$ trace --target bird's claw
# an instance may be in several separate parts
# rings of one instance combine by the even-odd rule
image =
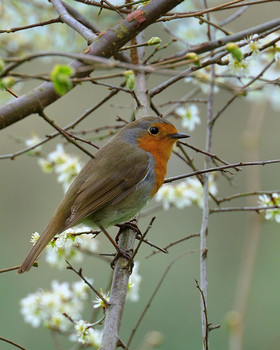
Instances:
[[[122,224],[118,224],[115,226],[119,227],[119,231],[116,236],[115,241],[118,243],[120,235],[124,230],[129,229],[133,230],[136,234],[138,236],[140,235],[141,238],[142,234],[136,223],[132,222],[134,221],[129,221]]]

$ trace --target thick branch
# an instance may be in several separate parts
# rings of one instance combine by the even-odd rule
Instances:
[[[105,57],[110,57],[122,47],[126,43],[164,14],[184,0],[151,0],[148,4],[133,12],[126,17],[121,23],[99,35],[86,51],[87,54]],[[30,92],[5,105],[0,108],[0,130],[28,116],[33,113],[37,113],[61,97],[55,93],[52,82],[45,82]],[[81,62],[74,60],[70,65],[76,70],[84,66]],[[84,72],[80,72],[74,77],[82,77],[86,76],[91,72],[88,71]]]
[[[117,260],[115,267],[111,289],[110,298],[110,305],[106,309],[106,316],[100,350],[116,350],[119,340],[119,333],[121,322],[127,291],[128,282],[130,274],[130,268],[128,262],[125,258],[121,258]],[[130,234],[130,229],[126,230],[120,235],[119,245],[120,249],[133,250],[135,234]]]

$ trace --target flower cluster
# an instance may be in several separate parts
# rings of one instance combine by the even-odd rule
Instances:
[[[102,332],[102,331],[97,329],[93,329],[91,324],[83,320],[78,320],[80,321],[76,322],[74,327],[75,333],[70,335],[70,340],[76,342],[94,347],[95,348],[99,348],[101,344]]]
[[[91,328],[93,325],[88,323],[80,318],[85,305],[89,298],[89,286],[82,281],[78,281],[71,284],[66,282],[60,283],[54,280],[51,284],[51,290],[47,291],[41,289],[27,296],[21,300],[21,312],[25,321],[35,327],[42,325],[46,327],[63,333],[67,333],[71,332],[70,336],[70,340],[91,346],[98,349],[100,347],[102,332]]]
[[[201,209],[203,206],[203,188],[200,182],[197,178],[189,178],[176,185],[165,184],[160,188],[155,197],[156,201],[162,202],[163,208],[167,210],[173,205],[180,209],[193,204],[198,205]],[[217,188],[214,180],[214,176],[210,174],[209,179],[209,192],[214,196],[217,192]]]
[[[246,95],[241,95],[251,103],[252,100],[262,103],[265,99],[276,111],[280,110],[280,89],[275,82],[278,79],[280,70],[280,44],[278,31],[263,37],[257,34],[254,34],[235,43],[229,43],[225,46],[229,53],[222,58],[223,64],[215,64],[214,93],[218,92],[220,87],[225,87],[235,91],[242,90],[247,83],[250,83],[250,89],[246,89]],[[190,51],[192,45],[202,44],[207,41],[207,25],[194,18],[189,18],[182,22],[167,23],[166,25],[178,39],[176,43],[185,49],[186,48]],[[191,83],[200,88],[201,92],[208,95],[213,78],[211,75],[211,66],[196,70],[184,80],[187,84]],[[196,10],[202,4],[200,0],[193,0],[187,3],[180,4],[177,9],[184,12]],[[216,40],[224,36],[223,32],[217,31],[216,36]],[[265,69],[273,60],[276,62],[268,69]],[[255,79],[260,75],[262,79]],[[267,46],[268,42],[272,44]],[[263,83],[266,79],[267,83]]]
[[[66,265],[65,259],[71,262],[81,262],[83,259],[83,255],[81,251],[94,252],[98,251],[98,241],[94,237],[93,233],[86,233],[91,232],[90,228],[86,226],[78,226],[67,230],[55,237],[53,239],[48,245],[46,249],[46,261],[53,267],[60,269],[64,269]],[[32,234],[31,243],[35,244],[40,236],[37,232]]]
[[[62,183],[65,193],[72,182],[82,168],[82,166],[78,157],[69,155],[70,154],[66,153],[62,145],[58,144],[55,151],[48,154],[46,158],[40,158],[38,162],[43,172],[48,173],[55,171],[58,175],[58,182]]]
[[[259,196],[259,203],[261,207],[266,207],[279,206],[279,208],[272,209],[268,209],[263,211],[265,214],[265,219],[268,220],[274,220],[278,223],[280,223],[280,197],[278,193],[274,193],[270,195],[263,195]]]
[[[182,126],[186,128],[190,131],[192,131],[194,130],[196,125],[199,124],[200,124],[200,120],[198,107],[195,105],[188,105],[190,106],[182,107],[178,107],[175,111],[176,114],[181,117],[182,121]]]
[[[71,328],[71,323],[68,318],[63,315],[64,313],[74,320],[80,318],[84,306],[84,302],[89,299],[89,287],[82,281],[75,282],[70,285],[70,284],[66,282],[60,283],[54,280],[51,284],[51,290],[49,291],[39,290],[34,293],[28,295],[20,301],[21,308],[21,312],[26,322],[30,324],[34,327],[39,327],[40,325],[63,332],[67,331]]]

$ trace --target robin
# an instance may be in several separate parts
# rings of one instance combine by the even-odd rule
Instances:
[[[175,141],[189,136],[180,132],[168,121],[159,117],[146,117],[127,124],[119,133],[100,149],[96,154],[84,167],[71,185],[61,201],[39,239],[33,247],[20,267],[17,273],[22,273],[30,269],[43,250],[55,235],[60,233],[86,219],[93,226],[98,227],[106,234],[105,228],[125,222],[135,216],[156,193],[164,181],[167,169],[167,163],[170,157]],[[114,243],[117,249],[119,248],[112,238],[108,237]]]

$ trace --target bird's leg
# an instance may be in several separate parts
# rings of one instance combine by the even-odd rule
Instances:
[[[100,225],[99,227],[101,230],[106,236],[113,245],[115,248],[117,252],[116,256],[114,258],[111,263],[111,267],[113,268],[116,261],[119,257],[122,257],[128,260],[130,260],[131,257],[129,252],[122,250],[110,235],[104,227]]]
[[[118,242],[120,235],[124,230],[129,229],[133,230],[136,234],[136,236],[139,240],[139,237],[142,237],[142,234],[139,228],[136,223],[136,221],[137,220],[133,219],[130,221],[126,222],[122,224],[116,224],[115,226],[119,227],[119,231],[116,236],[115,239],[116,242],[118,243]]]

